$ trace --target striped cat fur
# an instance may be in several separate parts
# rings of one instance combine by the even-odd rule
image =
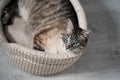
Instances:
[[[16,42],[27,47],[33,48],[37,50],[44,51],[52,53],[61,53],[66,51],[67,50],[79,51],[83,48],[84,48],[87,42],[89,32],[83,30],[78,27],[77,17],[73,8],[69,0],[17,0],[17,6],[18,4],[17,12],[18,10],[17,15],[14,16],[12,20],[13,20],[13,24],[5,27],[5,31],[9,41],[12,42]]]

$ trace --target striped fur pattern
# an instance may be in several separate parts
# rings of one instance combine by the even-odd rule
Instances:
[[[60,25],[61,28],[66,26],[63,26],[68,23],[63,23],[68,19],[72,19],[70,20],[74,21],[74,24],[77,24],[76,16],[74,12],[74,10],[72,6],[69,1],[70,0],[33,0],[35,1],[31,0],[28,3],[28,0],[20,0],[19,6],[20,8],[25,7],[27,9],[28,9],[29,14],[28,23],[31,27],[32,30],[34,30],[33,33],[35,30],[35,34],[36,34],[34,38],[34,48],[38,50],[41,49],[39,50],[43,50],[45,49],[45,45],[43,45],[47,42],[45,41],[40,40],[44,37],[41,38],[41,34],[46,33],[48,33],[46,32],[54,29],[51,27],[58,27]]]
[[[74,10],[69,0],[17,0],[18,5],[19,15],[23,18],[25,23],[27,24],[26,29],[30,29],[28,31],[30,32],[31,30],[31,33],[33,41],[33,48],[39,50],[46,51],[53,50],[49,52],[53,52],[58,53],[62,50],[62,47],[65,47],[65,49],[70,49],[70,50],[78,48],[80,49],[80,46],[85,47],[86,43],[88,38],[87,38],[84,36],[83,36],[85,33],[82,34],[82,29],[78,28],[78,24],[76,15]],[[61,50],[56,50],[58,49],[57,48],[60,49]],[[54,47],[58,47],[56,48]]]

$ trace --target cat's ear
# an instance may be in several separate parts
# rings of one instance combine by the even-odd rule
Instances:
[[[66,32],[69,34],[73,32],[74,27],[71,19],[67,19],[66,22],[65,29],[66,27]]]
[[[89,39],[89,37],[92,33],[93,32],[89,29],[85,31],[83,31],[81,32],[84,37],[88,37]]]

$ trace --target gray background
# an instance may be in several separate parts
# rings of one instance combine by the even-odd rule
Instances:
[[[88,22],[88,26],[92,29],[93,32],[88,44],[85,52],[78,61],[77,63],[76,63],[68,69],[58,74],[50,76],[36,76],[25,73],[19,70],[13,66],[7,61],[9,61],[4,55],[1,50],[0,53],[0,80],[119,80],[120,78],[120,0],[81,0],[81,2],[85,10],[87,17]]]

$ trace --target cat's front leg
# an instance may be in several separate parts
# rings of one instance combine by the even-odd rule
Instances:
[[[15,2],[17,1],[12,1],[3,9],[1,17],[1,20],[3,24],[9,24],[12,17],[15,12],[17,5]]]
[[[2,15],[2,23],[4,24],[8,24],[8,23],[10,20],[11,16],[7,10],[4,10],[3,14]]]
[[[0,0],[0,21],[1,19],[2,13],[4,8],[9,4],[11,0]]]

